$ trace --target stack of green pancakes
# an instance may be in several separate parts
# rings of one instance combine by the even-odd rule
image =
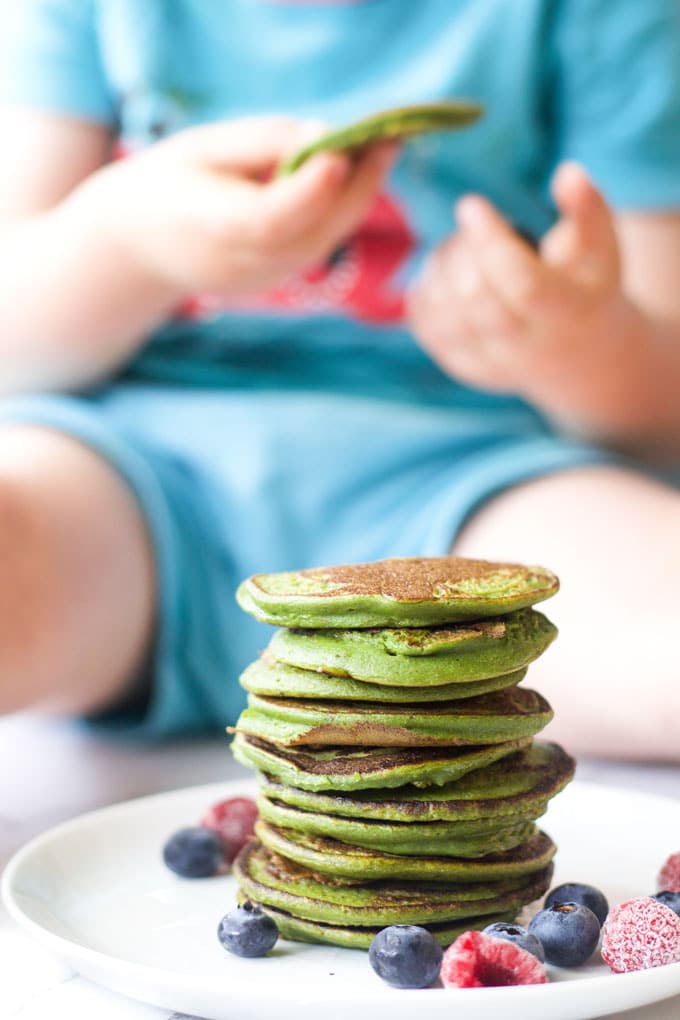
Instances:
[[[541,896],[549,886],[555,845],[535,824],[552,798],[572,778],[574,762],[558,745],[533,740],[553,715],[541,695],[519,685],[529,666],[553,641],[557,629],[531,606],[557,592],[557,578],[541,568],[446,557],[398,559],[251,577],[238,590],[239,605],[261,621],[281,626],[260,659],[246,669],[240,681],[248,693],[248,706],[239,719],[232,748],[236,759],[259,770],[257,839],[246,846],[233,866],[242,896],[264,906],[285,938],[367,948],[378,930],[393,923],[424,925],[446,946],[464,930],[514,918],[524,905]]]

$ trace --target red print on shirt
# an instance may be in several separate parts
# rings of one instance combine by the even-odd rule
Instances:
[[[334,253],[324,265],[309,270],[278,287],[257,295],[240,298],[201,296],[186,302],[179,312],[182,317],[194,319],[216,314],[226,310],[339,313],[371,323],[392,323],[402,321],[404,314],[404,294],[396,277],[415,248],[415,240],[402,210],[392,197],[384,193],[377,197],[359,231]]]

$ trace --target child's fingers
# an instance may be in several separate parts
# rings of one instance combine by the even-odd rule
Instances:
[[[513,385],[518,359],[515,355],[519,333],[515,322],[501,303],[491,292],[489,286],[474,266],[469,251],[458,236],[444,243],[428,261],[420,278],[412,288],[408,297],[409,318],[423,345],[446,370],[469,384],[495,389],[508,389]]]
[[[217,122],[188,129],[173,136],[158,145],[171,147],[177,155],[190,158],[196,162],[217,169],[222,169],[245,175],[258,174],[275,166],[304,133],[305,123],[283,116],[264,116]]]
[[[487,355],[493,355],[494,362],[500,360],[507,361],[512,357],[515,347],[526,335],[526,330],[522,326],[510,307],[502,301],[488,282],[473,253],[464,243],[460,251],[460,269],[452,275],[453,291],[458,302],[465,311],[468,322],[477,335]]]
[[[356,229],[365,217],[382,179],[394,159],[394,146],[376,146],[353,166],[348,156],[338,153],[322,153],[309,160],[295,173],[275,181],[261,191],[259,216],[249,232],[253,245],[287,256],[294,266],[310,265],[323,258]]]
[[[478,267],[494,292],[520,322],[529,322],[538,315],[557,315],[565,299],[564,283],[515,232],[510,225],[486,200],[479,196],[465,196],[456,206],[457,218],[466,240],[474,254]]]
[[[392,144],[377,145],[355,160],[340,152],[322,152],[306,161],[294,174],[264,179],[262,171],[271,170],[285,149],[289,150],[293,128],[298,139],[304,134],[305,122],[294,123],[285,118],[254,118],[220,125],[210,125],[186,132],[184,137],[168,140],[175,145],[175,169],[184,174],[184,184],[175,203],[176,215],[199,228],[218,251],[238,237],[238,250],[229,252],[232,260],[259,266],[263,272],[269,264],[293,272],[320,261],[357,228],[366,215],[384,175],[394,159],[398,148]],[[170,174],[160,175],[158,188],[163,187]],[[319,124],[313,124],[313,133],[319,134]]]
[[[527,337],[527,330],[508,305],[501,300],[486,278],[471,248],[461,236],[457,241],[456,250],[457,262],[450,273],[449,291],[466,323],[469,335],[473,338],[473,347],[469,353],[469,360],[476,359],[487,380],[493,380],[495,387],[508,384],[523,364]]]
[[[569,162],[564,164],[557,170],[552,183],[553,196],[562,216],[560,223],[547,235],[542,245],[542,254],[551,264],[568,266],[577,273],[582,282],[605,286],[618,285],[620,276],[619,249],[613,216],[603,196],[591,182],[582,168],[577,163]]]
[[[348,157],[340,153],[321,153],[309,160],[296,172],[263,185],[241,180],[233,180],[220,196],[220,179],[216,175],[212,180],[212,187],[204,192],[203,201],[209,203],[211,229],[219,236],[221,222],[226,232],[233,230],[235,222],[247,248],[290,262],[291,268],[312,263],[324,257],[337,243],[354,230],[365,216],[382,178],[393,158],[393,146],[374,148],[353,166]],[[234,200],[237,187],[239,191],[238,201]]]
[[[304,245],[317,254],[323,254],[345,240],[356,230],[365,218],[385,176],[394,162],[398,152],[398,146],[390,143],[373,146],[354,166],[345,186],[325,217],[319,218],[317,228],[309,238],[301,238]]]
[[[340,201],[343,190],[351,176],[351,164],[346,156],[336,153],[321,153],[307,161],[294,173],[273,181],[261,189],[257,197],[258,215],[250,227],[254,242],[267,247],[282,249],[298,242],[299,238],[316,229],[321,222],[332,215],[334,206]]]
[[[580,237],[574,221],[567,219],[560,219],[540,240],[540,254],[545,263],[562,270],[574,271],[583,257],[583,251]]]
[[[433,258],[426,266],[422,276],[410,289],[407,298],[407,308],[410,325],[424,349],[450,374],[460,377],[464,375],[466,381],[477,381],[476,373],[480,370],[479,349],[476,336],[466,321],[463,313],[447,290]]]

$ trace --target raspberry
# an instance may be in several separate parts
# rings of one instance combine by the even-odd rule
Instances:
[[[655,899],[672,909],[680,917],[680,892],[671,892],[662,890],[653,897]]]
[[[657,880],[657,889],[672,892],[680,892],[680,851],[668,857],[659,874]]]
[[[667,906],[649,896],[628,901],[613,908],[602,929],[602,957],[613,972],[620,973],[648,969],[680,961],[680,918]]]
[[[545,962],[545,952],[542,944],[537,937],[529,932],[522,926],[505,922],[494,922],[483,929],[483,934],[510,942],[529,952],[537,958],[541,963]]]
[[[212,806],[201,821],[200,825],[218,834],[222,840],[226,861],[231,864],[248,839],[254,832],[254,825],[258,815],[257,808],[255,802],[248,798],[237,797],[222,801]]]
[[[532,954],[512,943],[500,940],[477,931],[469,931],[460,935],[444,954],[441,970],[441,980],[445,987],[472,988],[546,983],[547,979],[544,967]]]

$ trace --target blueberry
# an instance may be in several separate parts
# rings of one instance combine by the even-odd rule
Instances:
[[[600,924],[598,918],[589,908],[577,903],[557,903],[533,916],[529,926],[529,932],[535,935],[543,945],[546,959],[549,963],[562,967],[574,967],[579,966],[588,960],[596,948],[600,933]]]
[[[258,906],[247,901],[236,909],[223,917],[218,926],[218,939],[226,950],[240,957],[252,958],[265,956],[278,940],[278,930],[274,921]]]
[[[544,907],[548,908],[557,903],[577,903],[589,908],[597,917],[601,925],[603,925],[609,911],[609,904],[603,893],[591,885],[580,883],[565,883],[551,890],[544,901]]]
[[[411,925],[394,925],[381,930],[372,940],[369,950],[369,962],[376,973],[390,985],[400,988],[423,988],[429,986],[439,975],[443,955],[443,951],[432,934],[422,927]]]
[[[541,963],[545,962],[545,952],[539,939],[525,928],[518,925],[504,922],[495,922],[483,929],[483,934],[511,943],[527,951],[536,957]]]
[[[653,898],[667,906],[679,916],[680,916],[680,892],[664,890],[656,894],[655,894]]]
[[[200,826],[181,829],[169,838],[163,849],[163,859],[168,868],[180,876],[188,878],[199,878],[213,876],[219,872],[224,864],[224,850],[221,839],[216,833]]]

